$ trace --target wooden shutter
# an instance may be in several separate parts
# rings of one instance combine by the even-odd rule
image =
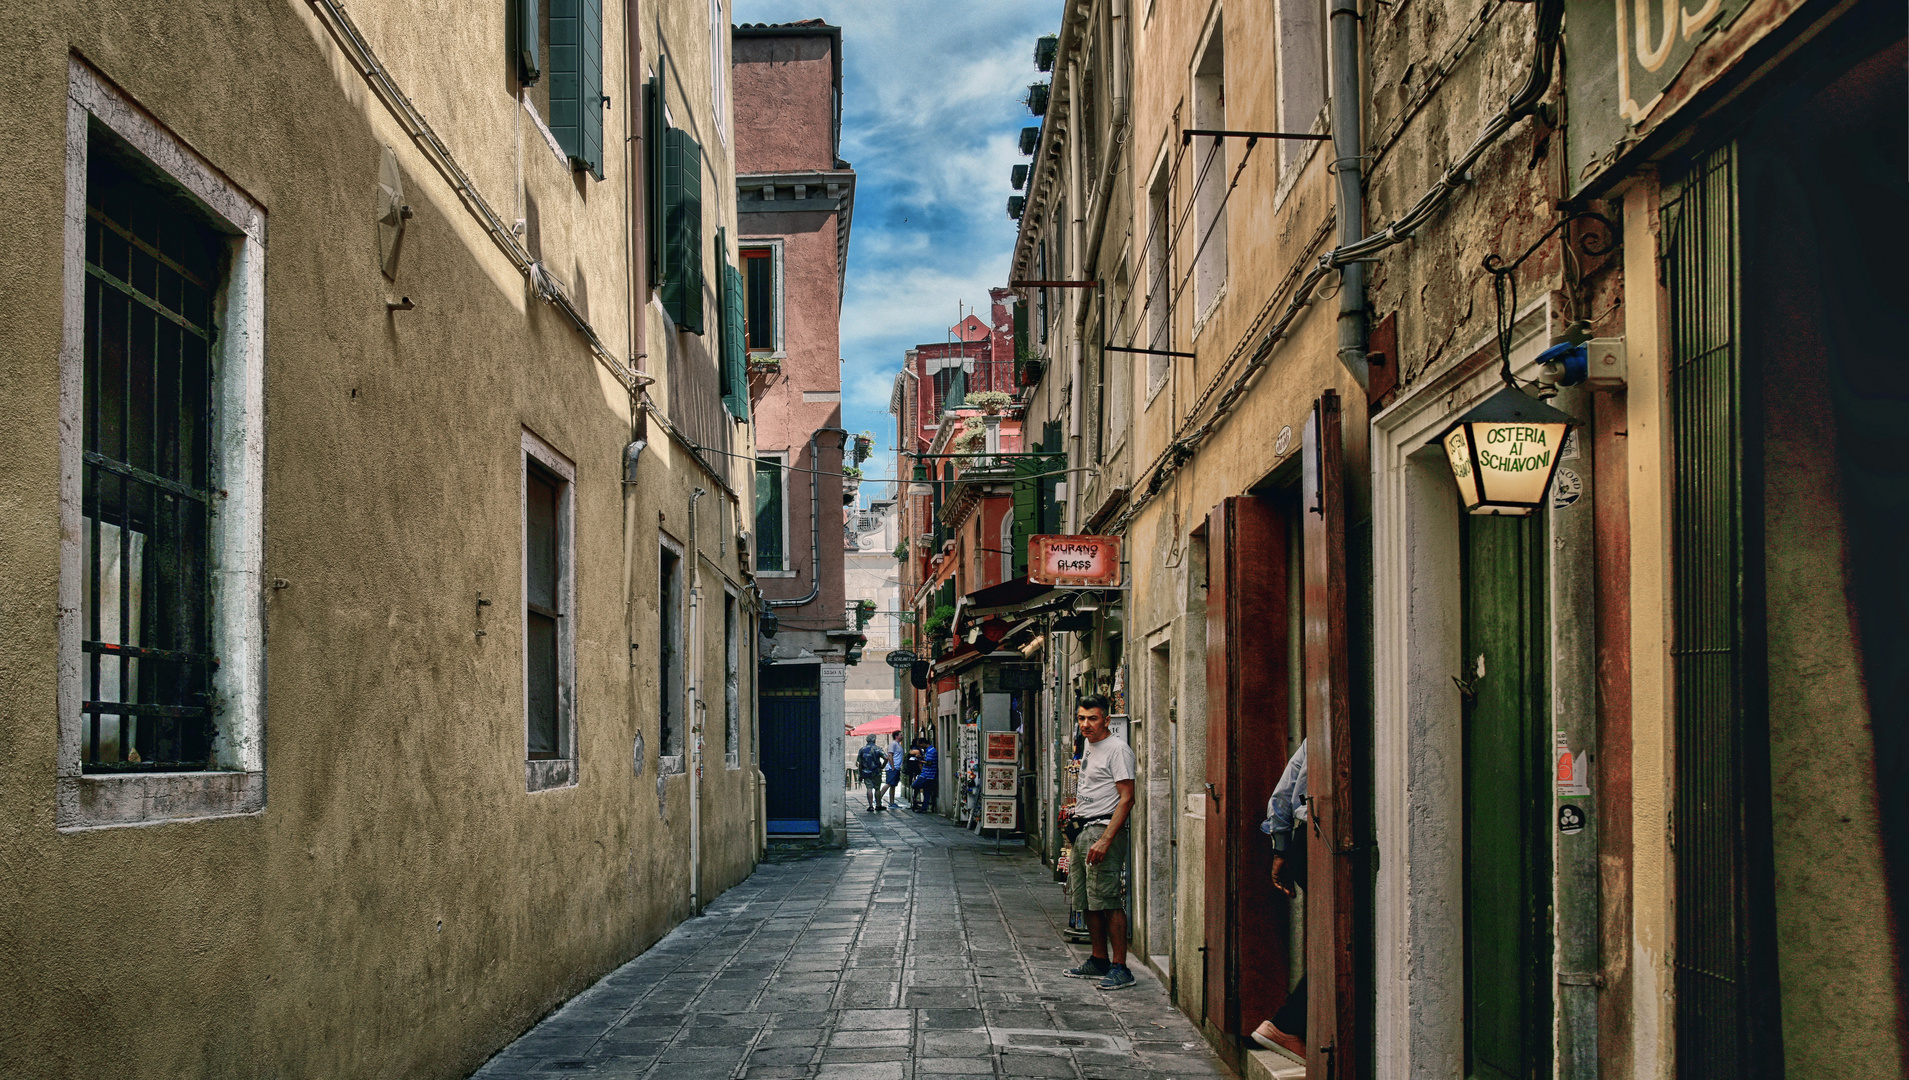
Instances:
[[[1015,462],[1016,477],[1013,488],[1013,572],[1016,577],[1026,576],[1028,569],[1028,537],[1041,534],[1043,519],[1042,512],[1043,478],[1040,474],[1046,470],[1048,460],[1043,456],[1017,458]]]
[[[644,92],[644,172],[646,235],[648,254],[648,279],[653,288],[664,280],[665,162],[664,141],[667,127],[664,90],[660,77],[653,76],[646,80]]]
[[[550,0],[550,129],[574,167],[588,170],[602,180],[603,101],[602,84],[602,25],[601,0]]]
[[[515,15],[514,30],[520,82],[526,85],[535,84],[542,76],[540,10],[539,0],[514,0],[513,6]]]
[[[747,349],[744,320],[744,283],[741,273],[728,262],[725,231],[719,228],[716,242],[717,262],[721,269],[722,278],[721,391],[725,407],[736,419],[747,422],[749,418],[746,366]]]
[[[1205,948],[1203,1012],[1206,1021],[1227,1034],[1240,1035],[1271,1016],[1285,1002],[1290,965],[1287,902],[1270,886],[1271,847],[1258,827],[1267,802],[1286,763],[1290,720],[1287,521],[1270,501],[1251,497],[1226,498],[1208,516],[1207,703],[1205,857]]]
[[[698,334],[704,333],[702,252],[701,243],[701,189],[702,169],[700,145],[683,129],[667,128],[664,139],[664,248],[662,294],[663,305],[679,329]]]
[[[1356,1061],[1355,990],[1353,975],[1353,824],[1357,806],[1352,763],[1347,606],[1345,465],[1338,394],[1328,390],[1315,404],[1305,429],[1303,449],[1303,621],[1305,720],[1308,743],[1308,787],[1313,827],[1308,830],[1307,960],[1308,996],[1308,1076],[1317,1080],[1338,1080],[1361,1075]]]

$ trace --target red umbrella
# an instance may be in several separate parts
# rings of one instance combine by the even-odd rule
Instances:
[[[899,733],[901,729],[901,718],[897,715],[888,715],[851,729],[849,735],[858,736]]]

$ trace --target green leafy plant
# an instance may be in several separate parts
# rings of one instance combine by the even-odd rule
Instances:
[[[854,437],[852,454],[854,464],[858,465],[871,457],[873,452],[874,438],[872,432],[865,431]]]
[[[950,633],[955,614],[955,608],[951,605],[940,605],[927,620],[925,631],[928,637],[933,638],[946,637]]]
[[[842,471],[843,479],[859,480],[863,478],[863,470],[855,465],[844,465]]]
[[[1003,391],[995,390],[988,390],[967,395],[966,405],[981,409],[990,414],[997,413],[1011,403],[1012,399],[1010,395]]]
[[[894,551],[894,557],[898,562],[905,560],[908,556],[910,549],[909,541],[904,537],[897,545]]]

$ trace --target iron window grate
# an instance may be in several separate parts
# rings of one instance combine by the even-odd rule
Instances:
[[[82,609],[84,674],[82,769],[88,773],[206,770],[212,746],[209,530],[214,488],[211,459],[213,300],[221,263],[219,239],[168,194],[146,182],[97,144],[89,162],[83,362],[82,499],[83,555]]]

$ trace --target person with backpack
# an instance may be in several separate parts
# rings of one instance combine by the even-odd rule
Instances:
[[[876,745],[876,736],[871,734],[866,736],[865,744],[860,750],[857,757],[857,769],[865,791],[868,812],[879,810],[880,791],[887,758]]]

